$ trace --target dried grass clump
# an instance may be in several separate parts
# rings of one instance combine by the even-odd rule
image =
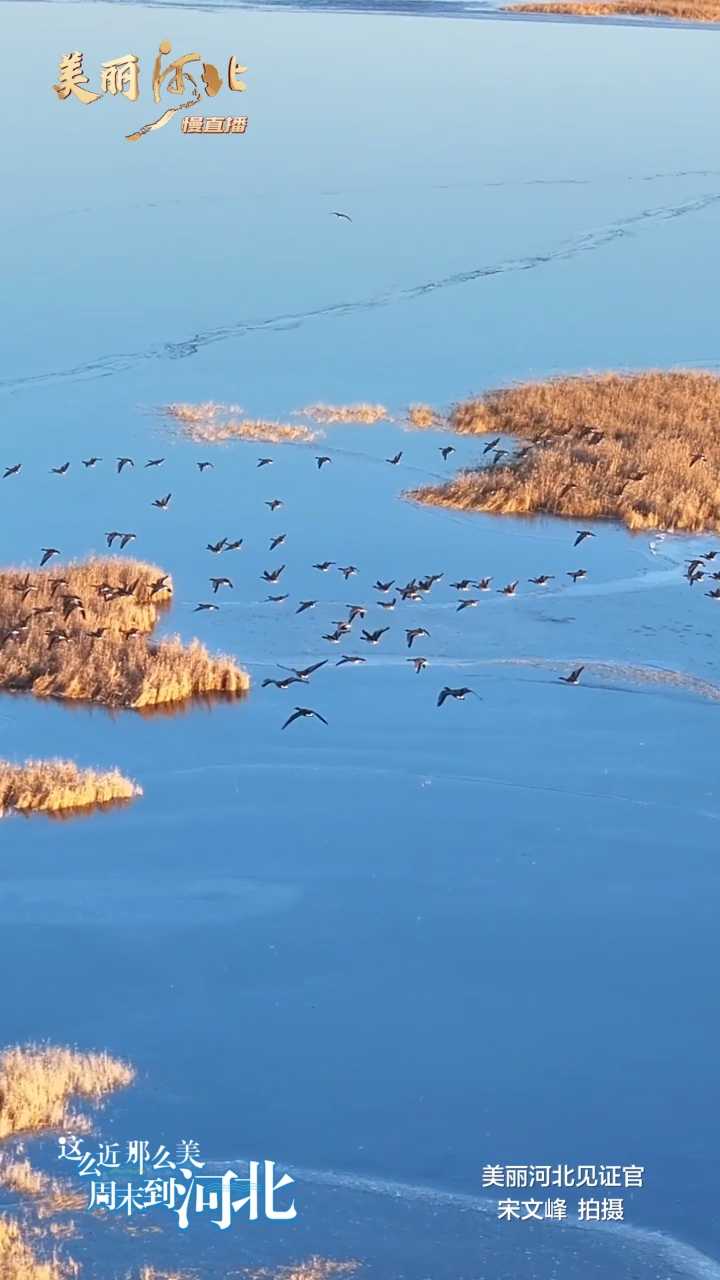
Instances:
[[[143,1266],[137,1276],[137,1280],[190,1280],[190,1273],[174,1271],[170,1272],[163,1270],[159,1270],[152,1266]]]
[[[80,768],[73,762],[60,760],[28,761],[23,764],[16,764],[0,759],[0,818],[11,812],[45,811],[50,812],[88,808],[117,801],[125,801],[143,793],[142,789],[135,783],[126,778],[117,770],[101,771]]]
[[[71,1259],[62,1259],[55,1253],[47,1260],[41,1260],[31,1246],[21,1226],[14,1220],[0,1215],[0,1277],[4,1280],[63,1280],[67,1277],[79,1275],[79,1268]]]
[[[8,1048],[0,1054],[0,1140],[22,1133],[78,1126],[78,1117],[69,1113],[69,1101],[75,1097],[87,1098],[96,1104],[106,1095],[131,1083],[136,1073],[130,1065],[103,1052],[82,1052],[68,1048],[30,1044]]]
[[[177,703],[196,696],[243,694],[249,687],[249,676],[228,656],[212,656],[197,640],[185,646],[176,637],[153,643],[148,638],[158,619],[160,607],[172,598],[172,581],[155,566],[117,558],[106,558],[42,570],[7,570],[0,573],[0,689],[29,692],[37,696],[84,700],[115,707],[145,708]]]
[[[308,417],[323,424],[342,423],[359,423],[371,425],[383,420],[392,421],[392,417],[386,407],[379,404],[360,403],[355,405],[339,406],[320,404],[315,404],[293,412],[294,416]]]
[[[409,425],[417,429],[423,430],[437,428],[443,425],[445,420],[442,414],[430,406],[425,404],[414,404],[409,406],[407,416],[407,421]]]
[[[29,1160],[14,1160],[6,1156],[0,1156],[0,1186],[15,1194],[30,1197],[40,1202],[36,1206],[39,1217],[45,1217],[55,1213],[72,1211],[86,1207],[87,1201],[86,1195],[81,1191],[75,1190],[68,1184],[36,1169]]]
[[[417,489],[407,496],[432,505],[510,514],[548,513],[580,519],[620,518],[629,529],[656,528],[694,532],[720,529],[720,491],[715,480],[720,468],[720,378],[708,372],[649,372],[625,375],[616,373],[562,378],[501,390],[456,405],[448,422],[459,434],[512,436],[532,443],[524,458],[509,463],[463,471],[446,485]]]
[[[712,1],[694,0],[618,0],[614,3],[597,3],[590,1],[586,3],[522,3],[502,6],[506,11],[517,12],[562,14],[582,16],[640,16],[670,18],[686,21],[715,22],[720,21],[720,6]]]
[[[318,434],[306,427],[265,420],[244,418],[239,416],[244,411],[238,406],[208,402],[198,405],[178,403],[164,406],[163,413],[180,425],[181,435],[191,440],[202,443],[222,443],[232,440],[258,441],[276,444],[299,442],[311,443],[318,438]]]
[[[358,1269],[359,1263],[355,1261],[336,1261],[323,1259],[317,1256],[313,1256],[305,1262],[300,1264],[280,1267],[279,1269],[263,1269],[251,1272],[251,1280],[329,1280],[333,1277],[353,1275]]]

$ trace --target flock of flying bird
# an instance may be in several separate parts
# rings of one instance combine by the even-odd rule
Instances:
[[[376,579],[372,589],[383,598],[375,600],[377,607],[389,613],[400,603],[424,601],[435,585],[443,579],[444,573],[433,573],[423,577],[414,577],[402,585],[394,579]],[[491,576],[477,579],[463,578],[450,584],[458,594],[457,613],[479,605],[479,598],[471,593],[493,591]],[[312,676],[330,661],[325,659],[303,668],[282,668],[289,673],[279,679],[265,678],[260,687],[285,690],[296,684],[308,684]],[[338,644],[351,634],[354,624],[365,619],[369,608],[363,604],[349,604],[347,616],[332,623],[334,629],[321,637],[328,643]],[[207,544],[207,551],[215,556],[241,550],[245,539],[223,537]],[[470,696],[479,696],[472,688],[445,685],[439,692],[436,705],[440,707],[449,699],[461,701]],[[359,573],[355,564],[340,565],[328,559],[311,566],[322,574],[336,568],[346,582]],[[108,549],[117,544],[121,551],[137,538],[135,532],[112,529],[105,534]],[[282,726],[283,730],[299,719],[314,718],[327,725],[327,720],[313,708],[297,705]],[[360,627],[360,640],[370,646],[377,646],[391,629],[387,625],[376,628]],[[424,626],[405,627],[405,641],[409,651],[422,638],[430,638],[430,631]],[[283,563],[262,571],[262,579],[270,588],[278,585],[287,566]],[[209,577],[213,598],[222,590],[234,590],[234,584],[230,576],[218,575]],[[429,659],[413,653],[407,660],[417,675],[428,668]],[[494,452],[493,466],[504,454],[499,437],[485,444],[483,453]],[[299,615],[314,609],[320,603],[316,598],[296,601],[295,613]],[[58,547],[42,547],[39,567],[45,567],[51,559],[61,554]],[[358,654],[344,654],[335,665],[340,666],[365,664],[366,659]],[[117,474],[136,465],[132,457],[118,456],[114,463]],[[519,586],[519,578],[497,589],[498,593],[507,597],[515,596]],[[284,532],[269,539],[269,552],[279,551],[288,538]],[[152,507],[165,511],[171,504],[172,492],[152,500]],[[553,575],[543,573],[527,580],[541,589],[553,580]],[[559,680],[570,685],[577,684],[585,668],[581,666]],[[279,605],[289,600],[289,592],[267,594],[266,602]],[[573,548],[596,535],[590,529],[577,530]],[[213,601],[198,602],[194,612],[217,611],[220,606]],[[165,463],[165,457],[156,457],[141,464],[145,470],[159,468]],[[8,479],[21,473],[22,463],[5,467],[2,478]],[[99,456],[91,456],[80,461],[85,469],[92,469],[103,461]],[[585,568],[568,571],[567,575],[575,584],[588,574]],[[315,463],[319,472],[333,461],[329,455],[316,455]],[[49,469],[53,475],[65,476],[70,469],[70,461]],[[284,505],[281,499],[273,498],[264,503],[273,514]],[[455,451],[454,446],[447,445],[438,449],[446,462]],[[404,454],[400,451],[385,460],[390,465],[397,466]],[[214,463],[202,460],[195,463],[200,472],[211,469]],[[271,466],[272,457],[259,457],[257,468]],[[700,573],[699,562],[694,562],[694,574]]]
[[[377,607],[389,613],[400,603],[421,603],[444,577],[442,572],[414,578],[402,585],[394,579],[376,579],[372,589],[383,598],[375,600]],[[485,593],[493,590],[491,576],[477,579],[461,578],[449,584],[457,593],[456,612],[463,612],[480,604],[479,596],[471,593]],[[366,604],[349,604],[347,616],[332,623],[333,629],[322,636],[327,643],[338,644],[351,634],[355,623],[364,621],[368,612]],[[265,678],[260,687],[284,690],[296,684],[307,684],[313,674],[326,665],[330,659],[324,659],[304,668],[282,668],[289,673],[279,679]],[[708,565],[720,553],[711,550],[688,561],[686,576],[691,587],[708,574]],[[241,550],[245,539],[223,537],[207,544],[207,551],[215,556]],[[359,572],[355,564],[340,565],[330,559],[314,563],[313,569],[322,574],[336,568],[346,583]],[[439,692],[436,705],[440,707],[449,699],[461,701],[468,696],[479,696],[472,688],[445,685]],[[361,625],[360,640],[369,646],[377,646],[391,629],[387,625],[372,629]],[[132,531],[109,530],[105,535],[108,549],[117,542],[121,551],[138,536]],[[327,725],[325,718],[312,708],[296,706],[283,725],[283,730],[299,719],[314,718]],[[262,571],[262,580],[270,587],[278,586],[287,566],[282,563]],[[405,627],[406,646],[410,651],[418,640],[431,637],[425,626]],[[218,575],[209,577],[213,598],[222,590],[234,590],[234,584],[230,576]],[[418,675],[428,668],[428,657],[412,653],[406,660]],[[510,598],[517,593],[521,580],[516,579],[494,590],[499,594]],[[299,615],[315,609],[319,599],[303,599],[296,602],[295,614]],[[558,680],[568,685],[577,685],[584,670],[582,664]],[[344,654],[335,665],[340,666],[364,664],[367,659],[357,654]],[[542,573],[528,579],[529,583],[538,588],[546,587],[554,578],[553,574]],[[269,539],[269,552],[276,552],[286,543],[287,535],[280,532]],[[114,460],[117,474],[135,466],[135,461],[126,455]],[[573,548],[596,536],[592,530],[578,529],[572,544]],[[42,547],[40,568],[62,552],[55,547]],[[291,598],[286,591],[266,595],[267,603],[281,605]],[[152,506],[163,511],[168,509],[173,496],[170,492],[152,501]],[[498,448],[500,437],[485,444],[483,453],[494,451],[497,461],[506,451]],[[575,584],[587,576],[585,567],[566,571],[566,576]],[[218,611],[219,606],[214,600],[197,603],[194,612]],[[5,467],[2,479],[8,479],[21,473],[22,463]],[[162,467],[165,457],[149,458],[143,465],[145,469]],[[264,503],[273,514],[284,505],[281,499],[273,498]],[[329,455],[316,455],[315,462],[320,471],[333,460]],[[84,468],[92,469],[103,460],[92,456],[81,460]],[[70,469],[70,462],[50,469],[53,474],[64,477]],[[456,449],[447,444],[438,450],[446,461]],[[270,456],[257,459],[257,468],[268,467],[274,461]],[[214,463],[202,460],[195,463],[200,472],[211,469]],[[396,466],[403,456],[402,450],[385,461]],[[706,593],[714,599],[720,599],[719,586]],[[720,571],[708,575],[720,583]]]

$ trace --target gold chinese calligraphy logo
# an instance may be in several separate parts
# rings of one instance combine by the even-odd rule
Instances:
[[[154,101],[160,105],[163,92],[178,96],[189,95],[184,101],[169,107],[159,116],[126,136],[127,140],[135,141],[164,126],[178,113],[193,108],[201,101],[202,94],[198,81],[202,83],[205,95],[214,98],[224,86],[224,81],[215,65],[206,61],[196,52],[185,54],[163,65],[172,51],[171,42],[161,41],[153,64],[152,87]],[[84,69],[84,55],[80,52],[72,52],[61,56],[57,83],[52,86],[61,102],[73,96],[84,105],[95,103],[104,95],[123,95],[133,103],[140,96],[140,65],[138,55],[129,54],[103,62],[100,67],[99,92],[93,91]],[[183,133],[209,133],[244,134],[247,127],[247,117],[195,117],[191,130],[183,120]],[[233,92],[244,92],[248,86],[241,77],[249,68],[240,64],[236,56],[231,54],[227,66],[227,88]]]

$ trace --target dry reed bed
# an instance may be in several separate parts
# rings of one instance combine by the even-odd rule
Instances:
[[[131,1066],[104,1053],[85,1053],[61,1047],[31,1045],[11,1047],[0,1053],[0,1140],[12,1139],[15,1135],[69,1128],[76,1132],[89,1129],[88,1118],[69,1110],[72,1099],[82,1097],[97,1105],[108,1094],[131,1083],[135,1073]],[[0,1280],[69,1280],[82,1274],[78,1262],[47,1247],[51,1241],[63,1235],[73,1235],[72,1223],[33,1224],[33,1219],[25,1215],[22,1220],[0,1215]],[[36,1221],[87,1206],[87,1194],[34,1168],[30,1161],[0,1154],[0,1188],[31,1199]],[[145,1264],[127,1280],[191,1280],[190,1273],[162,1270]],[[46,1256],[41,1257],[35,1249],[36,1239]]]
[[[137,1280],[191,1280],[190,1273],[174,1271],[170,1272],[158,1269],[153,1266],[143,1266],[137,1275]]]
[[[79,1274],[77,1264],[70,1259],[62,1259],[54,1250],[48,1259],[41,1259],[31,1245],[27,1233],[16,1220],[5,1216],[0,1216],[0,1277],[4,1280],[63,1280]]]
[[[182,436],[194,442],[212,444],[238,440],[253,441],[276,444],[289,443],[310,443],[318,439],[318,433],[305,426],[291,425],[273,421],[240,417],[243,412],[240,406],[207,402],[198,404],[174,403],[164,406],[162,412],[177,425]]]
[[[386,407],[380,404],[361,403],[343,406],[318,403],[293,411],[293,416],[306,417],[323,424],[351,423],[373,425],[381,421],[393,421],[392,416]]]
[[[0,1053],[0,1141],[19,1134],[68,1127],[83,1127],[83,1118],[71,1113],[68,1106],[73,1098],[84,1098],[97,1105],[107,1094],[130,1085],[136,1073],[130,1065],[103,1052],[82,1052],[71,1048],[30,1044],[8,1048]]]
[[[53,760],[30,761],[20,764],[0,760],[0,818],[11,812],[75,810],[128,801],[142,794],[142,788],[115,769],[104,771],[78,767],[73,761]]]
[[[407,411],[407,424],[415,429],[424,430],[438,429],[445,425],[446,420],[443,414],[427,404],[418,403],[410,405]]]
[[[618,0],[614,3],[596,3],[591,0],[587,3],[522,3],[502,6],[505,11],[516,12],[561,14],[581,16],[637,16],[671,18],[682,21],[716,22],[720,20],[720,7],[717,3],[688,0]]]
[[[354,1275],[357,1271],[359,1266],[357,1261],[338,1261],[323,1259],[318,1256],[314,1256],[303,1263],[270,1269],[265,1268],[251,1273],[250,1280],[331,1280],[335,1277]]]
[[[647,372],[627,375],[612,373],[555,379],[492,392],[453,406],[448,425],[459,434],[511,437],[531,443],[524,457],[505,464],[464,470],[447,484],[419,488],[406,496],[432,505],[509,514],[547,513],[579,519],[620,519],[631,529],[656,528],[692,532],[720,529],[720,492],[715,479],[720,470],[720,378],[708,372]]]
[[[0,572],[0,688],[10,691],[28,691],[37,696],[84,700],[115,707],[146,708],[182,702],[193,697],[217,694],[240,695],[249,689],[249,676],[229,657],[212,655],[196,640],[185,646],[177,637],[152,643],[148,638],[157,621],[160,608],[172,599],[172,581],[155,566],[132,560],[104,558],[40,570],[7,570]]]
[[[35,1168],[28,1159],[16,1160],[0,1154],[0,1186],[10,1192],[32,1199],[37,1202],[35,1207],[40,1218],[85,1208],[87,1204],[87,1196],[83,1191],[72,1188],[68,1183],[52,1177]]]
[[[27,761],[21,765],[0,759],[0,818],[12,812],[27,812],[31,811],[52,812],[89,808],[114,802],[127,801],[141,794],[142,790],[137,784],[126,778],[117,770],[101,771],[79,768],[74,762],[59,760]]]

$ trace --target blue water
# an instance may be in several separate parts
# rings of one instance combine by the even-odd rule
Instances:
[[[71,557],[102,551],[107,528],[135,530],[131,551],[173,572],[177,595],[161,627],[235,654],[254,676],[249,700],[152,720],[6,697],[0,704],[0,750],[15,757],[60,754],[136,776],[146,794],[131,807],[71,822],[3,822],[0,948],[3,1041],[42,1039],[110,1048],[138,1065],[138,1084],[109,1103],[98,1132],[175,1141],[190,1129],[213,1161],[269,1156],[298,1170],[298,1224],[163,1242],[168,1259],[220,1276],[232,1265],[319,1253],[365,1258],[369,1276],[666,1278],[716,1273],[717,1015],[718,796],[712,756],[719,706],[680,678],[648,684],[626,668],[654,667],[719,683],[715,604],[682,579],[683,560],[714,539],[651,539],[604,525],[576,552],[574,525],[468,516],[412,506],[400,492],[477,460],[480,444],[462,437],[445,465],[438,433],[405,433],[401,423],[330,428],[319,446],[189,446],[168,434],[158,405],[212,399],[283,419],[307,402],[383,401],[398,416],[411,400],[437,404],[516,379],[609,366],[713,366],[717,358],[718,90],[712,34],[696,31],[513,22],[36,3],[2,7],[9,85],[24,114],[1,139],[10,203],[3,216],[3,272],[11,316],[1,361],[2,465],[23,461],[21,476],[2,483],[2,559],[30,564],[51,543]],[[100,61],[132,49],[147,70],[161,37],[221,63],[232,50],[249,66],[245,138],[185,138],[174,124],[130,147],[123,135],[153,116],[147,79],[139,102],[59,103],[51,91],[60,52],[82,48],[91,80]],[[668,1237],[501,1224],[478,1208],[483,1163],[642,1163],[648,1186],[627,1199],[631,1226]],[[328,718],[280,729],[296,697],[259,684],[262,678],[330,656],[300,700]],[[381,646],[330,646],[320,638],[351,602],[369,605],[368,626],[392,626]],[[382,616],[373,582],[445,571],[428,601]],[[515,600],[492,594],[458,615],[451,580],[485,575],[522,582]],[[270,536],[285,531],[285,606],[265,604]],[[405,627],[424,624],[430,669],[416,677],[406,663]],[[214,615],[192,613],[220,571],[236,583]],[[482,697],[435,707],[444,684],[470,684]],[[242,552],[214,559],[204,547],[221,536],[246,538]],[[360,567],[350,582],[310,567],[323,558]],[[561,687],[556,675],[585,660],[589,672],[578,689]],[[335,668],[341,652],[362,652],[367,666]],[[543,571],[557,576],[544,595],[525,581]],[[135,456],[136,470],[114,474],[118,454]],[[574,588],[564,574],[583,565],[590,575]],[[165,454],[164,468],[146,473],[142,461]],[[124,1243],[135,1266],[147,1242]],[[92,452],[104,458],[94,472],[78,463]],[[107,1276],[102,1237],[92,1265]],[[194,462],[210,455],[216,468],[200,476]],[[167,514],[149,504],[172,490]],[[298,618],[297,600],[320,602]],[[66,478],[49,471],[71,458]]]

